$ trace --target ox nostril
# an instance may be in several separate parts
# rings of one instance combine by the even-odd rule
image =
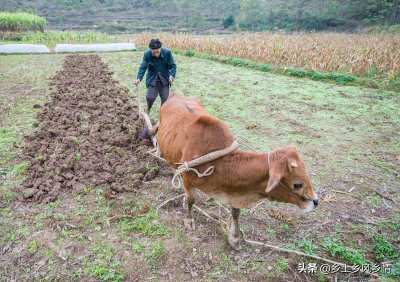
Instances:
[[[318,200],[313,200],[314,206],[317,207],[319,202]]]

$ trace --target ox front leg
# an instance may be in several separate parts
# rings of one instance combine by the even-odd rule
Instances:
[[[240,248],[239,237],[240,232],[239,227],[239,221],[240,209],[231,207],[231,215],[229,219],[228,220],[228,239],[229,243],[233,249],[237,250]]]
[[[186,196],[187,208],[187,212],[186,217],[184,220],[184,225],[186,229],[191,230],[195,230],[195,224],[192,213],[192,208],[195,201],[194,195],[193,194],[193,190],[185,187]]]

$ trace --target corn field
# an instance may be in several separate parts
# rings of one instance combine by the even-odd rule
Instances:
[[[293,68],[311,70],[323,72],[333,72],[344,73],[377,79],[396,79],[400,74],[400,34],[376,34],[372,35],[360,34],[316,33],[302,34],[244,33],[240,34],[221,36],[200,36],[184,34],[145,34],[135,35],[136,42],[147,46],[151,38],[159,38],[166,47],[173,48],[191,50],[228,57],[236,57],[287,68]]]
[[[45,27],[47,23],[46,19],[36,15],[28,13],[24,13],[20,12],[16,13],[2,12],[0,14],[0,31],[14,31],[12,32],[19,31],[44,31],[44,27]]]

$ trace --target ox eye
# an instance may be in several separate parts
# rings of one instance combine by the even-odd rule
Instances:
[[[303,188],[303,184],[301,183],[297,183],[295,184],[294,185],[294,189],[302,189]]]

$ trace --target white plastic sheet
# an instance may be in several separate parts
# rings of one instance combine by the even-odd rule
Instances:
[[[133,43],[110,43],[108,44],[57,44],[55,50],[57,53],[66,52],[99,52],[120,51],[125,51],[136,50],[135,44]]]
[[[0,44],[0,54],[4,54],[23,53],[50,53],[50,49],[46,46],[45,45],[25,44],[3,44],[5,45]]]

